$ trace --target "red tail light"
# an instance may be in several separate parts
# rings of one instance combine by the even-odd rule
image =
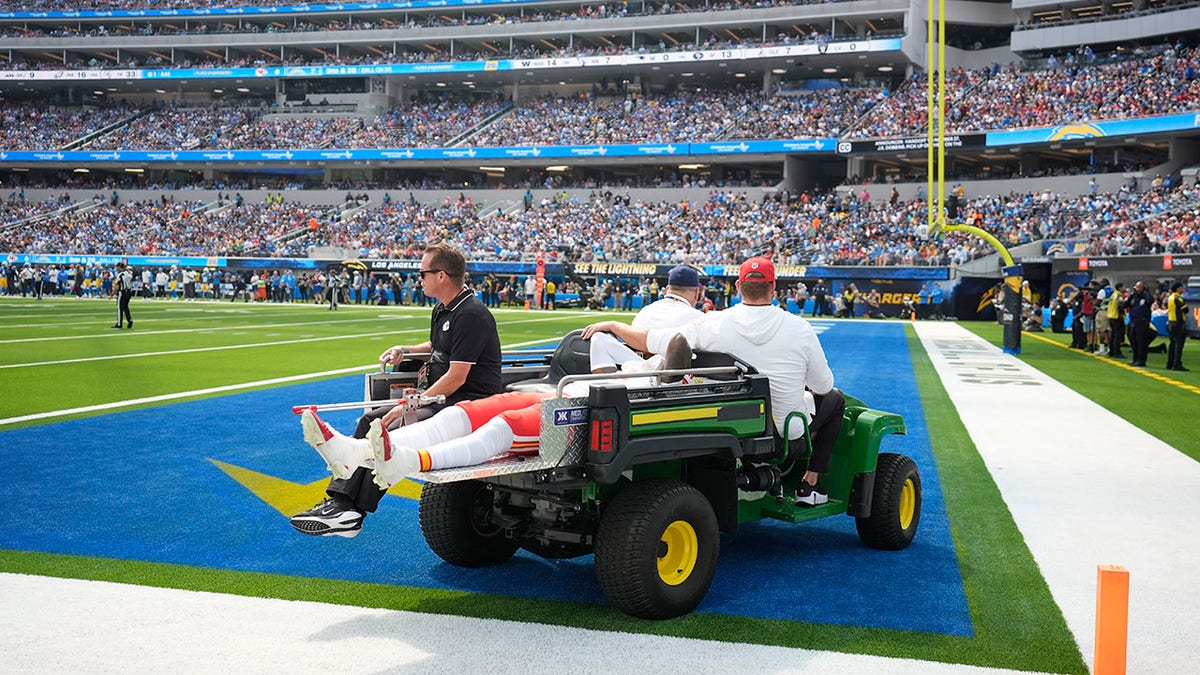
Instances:
[[[590,451],[613,451],[613,420],[594,420],[591,422],[590,435]]]

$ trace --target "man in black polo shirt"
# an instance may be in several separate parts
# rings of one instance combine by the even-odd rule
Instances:
[[[424,394],[430,397],[445,395],[445,406],[465,400],[479,399],[502,392],[500,342],[494,318],[484,304],[464,284],[466,269],[464,254],[451,246],[435,243],[426,249],[419,273],[423,293],[438,300],[431,314],[430,339],[424,343],[391,347],[380,355],[380,362],[397,364],[410,352],[431,353],[427,374],[430,385]],[[384,493],[373,483],[370,468],[357,467],[348,479],[332,479],[327,490],[328,498],[310,509],[293,517],[290,523],[299,531],[309,535],[353,537],[360,531],[366,513],[375,511]],[[405,412],[403,405],[369,412],[359,419],[354,438],[364,438],[372,420],[381,418],[383,426],[390,429],[399,426]],[[429,417],[443,407],[435,405],[417,410],[419,418]]]

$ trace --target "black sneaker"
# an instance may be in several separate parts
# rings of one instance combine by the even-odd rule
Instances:
[[[297,530],[305,534],[315,536],[336,536],[352,538],[359,534],[365,514],[332,498],[327,498],[310,509],[294,516],[290,520],[291,525]]]
[[[796,505],[813,506],[817,506],[829,502],[828,495],[822,492],[816,487],[802,480],[797,488],[796,501]]]

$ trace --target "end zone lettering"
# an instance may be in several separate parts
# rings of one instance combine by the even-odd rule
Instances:
[[[919,299],[917,293],[882,293],[880,300],[881,304],[898,305],[908,302],[917,303]]]

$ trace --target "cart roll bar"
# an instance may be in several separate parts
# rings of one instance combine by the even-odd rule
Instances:
[[[577,375],[566,375],[559,380],[556,389],[556,397],[561,398],[564,386],[573,382],[618,379],[635,379],[651,377],[697,375],[736,374],[745,372],[736,366],[719,367],[649,371],[633,373],[621,373],[623,372]]]

